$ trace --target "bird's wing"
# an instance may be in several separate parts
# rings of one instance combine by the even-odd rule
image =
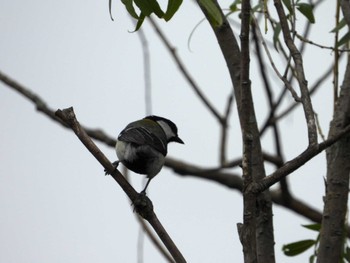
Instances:
[[[127,127],[122,131],[118,137],[118,140],[126,142],[133,143],[137,145],[148,145],[152,147],[161,153],[165,156],[167,153],[167,146],[166,142],[164,142],[159,138],[145,128],[141,127]]]

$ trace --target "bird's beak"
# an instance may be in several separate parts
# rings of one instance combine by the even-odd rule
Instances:
[[[181,140],[183,139],[181,139],[177,136],[173,138],[172,141],[183,144],[185,143]]]

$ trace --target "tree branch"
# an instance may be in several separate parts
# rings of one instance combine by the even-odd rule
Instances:
[[[228,128],[229,118],[231,111],[234,99],[234,93],[233,90],[228,99],[225,112],[221,126],[221,130],[220,147],[220,153],[219,151],[220,158],[219,156],[220,161],[220,165],[223,166],[226,164],[227,160],[226,156],[227,142],[227,136]]]
[[[60,124],[65,128],[69,128],[69,126],[59,118],[55,115],[55,111],[47,105],[45,101],[41,97],[30,90],[21,84],[20,84],[0,71],[0,81],[2,82],[28,99],[33,103],[38,111],[44,114],[52,120]],[[116,140],[112,138],[100,129],[94,129],[83,127],[89,136],[106,144],[110,146],[114,147],[116,143]]]
[[[152,203],[148,197],[142,194],[138,194],[122,175],[105,156],[95,144],[80,125],[75,116],[73,108],[69,108],[62,110],[57,110],[55,114],[68,126],[71,128],[80,140],[90,152],[121,187],[128,196],[134,205],[137,213],[150,223],[176,262],[186,262],[186,261],[158,219],[154,212]]]
[[[243,182],[240,174],[225,173],[220,171],[221,168],[228,168],[241,165],[242,159],[233,160],[222,167],[204,169],[197,166],[193,165],[167,157],[166,160],[165,166],[173,170],[181,176],[190,175],[202,179],[214,181],[232,189],[236,189],[242,192]],[[316,211],[300,201],[294,199],[287,203],[281,198],[279,192],[272,192],[272,197],[274,202],[283,206],[307,218],[316,222],[320,222],[322,217],[321,213]],[[17,82],[8,77],[4,74],[0,72],[0,80],[8,86],[15,90],[19,91],[23,95],[35,104],[37,100],[33,101],[24,94],[31,94],[35,97],[39,98],[42,104],[47,105],[40,97]],[[84,128],[87,134],[91,137],[109,146],[114,147],[116,142],[115,140],[100,130],[96,130]],[[55,112],[50,112],[50,107],[46,106],[46,110],[42,112],[49,117],[52,115],[54,116],[53,120],[67,128],[69,128],[65,123],[55,116]],[[268,161],[276,165],[282,165],[281,160],[264,152],[264,160]],[[350,227],[348,227],[348,237],[350,237]]]
[[[250,66],[250,54],[249,41],[251,9],[250,4],[250,0],[243,0],[242,4],[241,21],[242,19],[240,36],[241,42],[241,106],[243,110],[239,112],[242,130],[243,144],[243,156],[242,160],[243,178],[243,224],[239,224],[238,227],[240,239],[243,246],[244,259],[245,263],[250,263],[259,262],[258,255],[258,246],[256,238],[257,226],[257,210],[256,206],[257,200],[256,195],[248,191],[245,191],[246,187],[251,184],[257,179],[254,175],[254,148],[253,143],[256,139],[253,134],[251,122],[256,122],[255,117],[254,108],[251,95]]]
[[[200,88],[192,77],[187,70],[181,60],[177,54],[176,50],[171,44],[154,20],[150,17],[149,16],[149,20],[154,29],[166,47],[172,57],[176,63],[176,64],[187,81],[203,103],[216,118],[219,122],[219,123],[223,123],[223,119],[220,114],[214,107],[206,97],[203,93]]]
[[[253,192],[257,194],[267,189],[285,177],[299,168],[311,159],[327,148],[329,147],[339,140],[348,133],[350,132],[350,125],[349,125],[330,138],[314,147],[309,147],[302,153],[298,156],[284,164],[283,166],[271,174],[267,176],[258,182],[252,183],[249,187],[249,191]]]
[[[301,93],[301,98],[304,110],[307,126],[308,132],[309,146],[313,147],[317,145],[317,132],[315,120],[311,100],[309,94],[307,81],[305,77],[302,58],[301,54],[295,45],[290,33],[286,16],[282,5],[281,0],[274,0],[274,2],[278,15],[280,19],[281,26],[285,42],[293,58],[295,65],[296,75],[299,85]]]
[[[207,169],[203,168],[181,161],[176,160],[168,157],[166,160],[165,165],[172,169],[176,173],[181,176],[189,175],[190,176],[202,179],[205,179],[219,183],[227,187],[241,191],[243,186],[241,175],[236,174],[232,173],[223,172],[217,169]]]
[[[347,134],[327,149],[327,173],[326,192],[324,206],[324,211],[322,221],[322,225],[320,233],[320,243],[317,258],[317,263],[336,262],[341,262],[344,256],[344,233],[346,216],[348,212],[349,178],[350,168],[350,134]],[[334,116],[330,126],[329,134],[329,138],[333,137],[341,131],[345,127],[350,125],[350,108],[349,104],[350,98],[350,57],[348,54],[346,68],[342,85],[340,91],[340,95],[337,100],[335,105]],[[350,5],[349,0],[336,1],[337,5],[340,3],[343,14],[349,29],[350,27]]]

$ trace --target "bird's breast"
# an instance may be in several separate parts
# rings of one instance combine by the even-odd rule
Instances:
[[[137,173],[141,174],[145,174],[151,178],[158,174],[163,166],[165,161],[165,156],[150,146],[148,145],[138,145],[122,141],[118,141],[116,145],[116,152],[119,160],[129,169]]]

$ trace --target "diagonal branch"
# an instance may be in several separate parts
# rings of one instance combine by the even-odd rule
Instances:
[[[308,89],[308,84],[304,72],[302,57],[291,36],[286,16],[282,5],[281,0],[274,0],[274,4],[277,11],[279,17],[284,38],[284,40],[293,58],[295,65],[296,75],[299,85],[301,93],[301,98],[304,110],[304,113],[306,120],[308,132],[309,146],[312,147],[317,145],[317,132],[315,119],[311,101]]]
[[[83,128],[80,125],[75,116],[73,108],[70,108],[62,110],[57,110],[55,114],[59,118],[72,129],[80,140],[90,152],[121,187],[128,196],[134,205],[137,213],[150,223],[176,262],[186,262],[186,261],[162,225],[154,212],[152,203],[147,196],[137,193],[134,189],[117,169],[112,164],[100,150],[87,134]]]
[[[196,166],[190,165],[186,163],[177,161],[168,157],[166,161],[165,165],[172,169],[177,173],[182,176],[187,175],[191,175],[198,178],[210,180],[215,181],[230,188],[235,189],[242,190],[242,181],[240,175],[234,175],[220,172],[216,172],[212,171],[214,169],[202,169]],[[25,87],[4,74],[0,72],[0,80],[4,83],[20,93],[35,104],[38,110],[42,112],[47,116],[51,118],[65,127],[68,128],[68,126],[58,118],[56,117],[54,112],[51,108],[47,106],[46,102],[36,94],[31,91]],[[114,147],[115,143],[114,139],[110,137],[100,130],[96,130],[85,128],[89,136],[110,146]],[[238,160],[231,162],[226,167],[230,167],[241,164],[242,160],[238,158]],[[283,203],[277,199],[279,198],[272,198],[278,203]],[[304,215],[312,220],[314,220],[305,214]],[[266,160],[270,160],[267,155]],[[277,161],[271,160],[273,162]]]
[[[223,119],[220,114],[214,107],[206,97],[203,93],[200,88],[192,77],[189,73],[189,72],[185,67],[185,66],[177,54],[176,49],[172,46],[170,42],[154,20],[150,17],[149,16],[149,21],[150,21],[154,29],[166,47],[172,57],[175,61],[181,72],[194,91],[196,93],[203,103],[216,118],[220,123],[223,123]]]
[[[167,157],[165,165],[169,168],[172,169],[181,176],[193,176],[197,178],[216,182],[229,188],[242,191],[242,180],[240,174],[224,173],[220,171],[220,167],[206,169]],[[275,203],[287,208],[296,213],[316,222],[320,222],[322,217],[321,213],[313,209],[301,201],[292,197],[287,204],[281,197],[279,193],[272,191],[272,199]],[[45,110],[41,111],[48,117],[54,116],[53,120],[67,128],[70,128],[58,118],[55,116],[55,112],[50,110],[50,107],[47,106],[43,99],[17,82],[0,72],[0,80],[8,86],[17,91],[30,100],[36,105],[36,102],[45,105]],[[110,137],[100,130],[96,130],[85,128],[85,130],[89,136],[109,146],[114,147],[116,142],[113,138]],[[276,165],[282,165],[281,160],[264,153],[264,160],[275,164]],[[242,163],[242,159],[240,158],[227,163],[223,168],[227,167],[228,168],[238,166]],[[350,237],[350,227],[348,227],[349,231],[348,232],[348,237]],[[36,100],[32,100],[30,97],[37,98]]]
[[[44,114],[52,120],[60,124],[65,128],[69,128],[69,126],[59,118],[55,115],[55,111],[47,105],[47,104],[41,97],[30,90],[21,84],[20,84],[0,71],[0,81],[15,90],[33,103],[38,111]],[[84,129],[90,137],[92,137],[97,140],[101,141],[110,146],[115,147],[116,141],[105,133],[105,132],[100,129],[93,129],[84,127]]]
[[[249,187],[249,191],[256,193],[256,194],[266,190],[273,185],[278,182],[285,177],[299,168],[311,159],[327,148],[329,147],[339,140],[344,136],[350,132],[350,125],[349,125],[333,136],[329,138],[323,142],[318,144],[314,147],[309,147],[302,153],[298,156],[291,160],[286,163],[280,168],[271,174],[267,176],[258,182],[253,183]]]
[[[222,166],[226,165],[227,160],[226,155],[227,144],[227,140],[228,124],[231,111],[234,100],[234,92],[232,91],[228,98],[225,112],[221,126],[221,131],[220,146],[220,150],[219,154],[220,158],[220,165]]]
[[[280,80],[284,83],[285,87],[289,90],[293,97],[296,102],[300,102],[301,100],[298,96],[296,92],[289,81],[288,81],[286,77],[281,74],[277,68],[277,67],[274,62],[270,52],[264,39],[261,32],[257,19],[252,14],[252,26],[254,30],[254,35],[255,33],[256,38],[260,40],[264,48],[266,54],[268,58],[273,69]]]

